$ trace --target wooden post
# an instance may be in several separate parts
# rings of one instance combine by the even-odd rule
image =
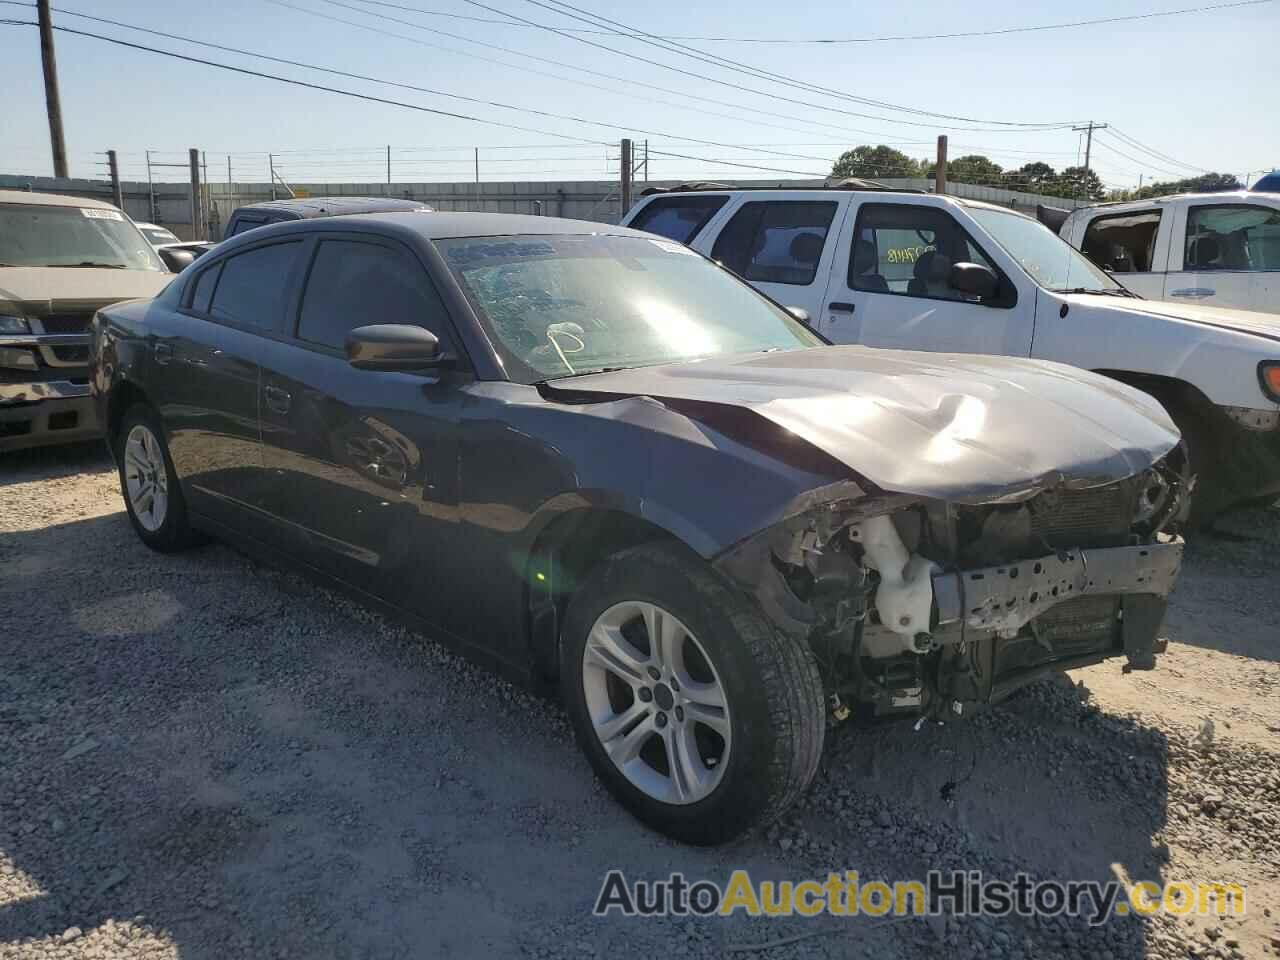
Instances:
[[[124,205],[119,172],[117,152],[113,149],[107,150],[107,157],[112,188],[113,202],[117,208],[124,210]]]
[[[189,157],[191,192],[190,207],[193,239],[201,240],[205,239],[202,223],[200,198],[201,178],[200,153],[196,148],[189,148]]]
[[[947,183],[946,176],[948,139],[946,135],[940,135],[937,139],[937,154],[935,180],[935,193],[941,195],[946,193]]]
[[[633,144],[631,139],[625,137],[621,142],[621,188],[620,192],[621,198],[620,220],[625,217],[631,206],[633,187]]]
[[[46,105],[52,153],[54,176],[62,178],[68,177],[65,141],[62,122],[55,52],[49,0],[37,0],[39,35],[45,89]]]

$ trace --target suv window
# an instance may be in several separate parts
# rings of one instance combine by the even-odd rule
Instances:
[[[421,265],[404,251],[368,242],[342,240],[324,240],[318,246],[309,274],[300,310],[297,335],[301,340],[342,350],[346,336],[353,328],[372,323],[417,325],[428,329],[440,339],[443,349],[447,349],[445,308],[429,282]]]
[[[223,262],[210,307],[213,318],[272,331],[282,331],[290,277],[302,249],[300,240],[255,248],[227,258]]]
[[[684,196],[654,199],[644,207],[629,226],[634,229],[655,233],[682,243],[690,243],[711,218],[728,200],[727,196]]]
[[[235,218],[231,226],[228,236],[234,236],[259,226],[263,225],[266,221],[265,217],[258,215],[243,215]]]
[[[1097,265],[1114,273],[1151,271],[1155,244],[1162,211],[1157,209],[1096,217],[1087,225],[1081,250]]]
[[[833,201],[761,201],[745,203],[724,227],[713,248],[711,257],[748,281],[806,285],[813,282],[837,204]]]
[[[1259,271],[1280,269],[1280,209],[1243,204],[1191,206],[1188,211],[1184,256],[1184,269],[1201,271],[1220,270]]]
[[[848,274],[848,287],[858,290],[952,300],[969,299],[949,285],[950,269],[955,262],[970,262],[985,266],[999,274],[994,264],[951,216],[941,209],[920,205],[863,203],[859,208]]]

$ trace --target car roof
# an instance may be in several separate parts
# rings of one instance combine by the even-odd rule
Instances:
[[[409,199],[385,197],[338,196],[332,197],[301,198],[267,201],[241,206],[233,213],[237,214],[252,211],[286,211],[302,219],[333,216],[355,213],[419,210],[431,210],[427,204]]]
[[[1026,216],[1020,211],[995,203],[946,194],[942,195],[907,189],[880,188],[868,190],[850,189],[839,187],[825,188],[819,187],[781,188],[714,188],[709,186],[705,189],[673,190],[651,193],[641,199],[647,201],[661,198],[726,194],[753,200],[783,202],[796,199],[813,200],[832,200],[841,196],[851,196],[868,202],[884,202],[899,198],[910,198],[918,201],[921,197],[933,197],[945,203],[974,208],[986,209]]]
[[[1096,211],[1111,213],[1117,213],[1185,200],[1210,200],[1221,203],[1280,203],[1280,198],[1263,192],[1254,192],[1250,190],[1226,191],[1172,194],[1140,199],[1093,204],[1073,210],[1073,215],[1077,214],[1081,215]]]
[[[11,190],[0,190],[0,204],[18,204],[60,206],[98,209],[119,210],[114,204],[98,200],[59,194],[39,193],[31,191]]]
[[[526,235],[603,235],[632,236],[649,240],[661,239],[650,233],[604,223],[543,216],[499,213],[451,212],[432,212],[428,215],[420,212],[373,213],[326,218],[323,223],[294,220],[270,224],[239,234],[219,244],[219,248],[230,249],[271,237],[330,230],[352,230],[392,236],[417,237],[429,240]]]

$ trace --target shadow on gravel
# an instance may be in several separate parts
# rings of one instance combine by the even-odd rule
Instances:
[[[1164,827],[1168,754],[1163,736],[1139,722],[1097,712],[1067,683],[1045,683],[962,724],[873,727],[842,732],[814,789],[783,824],[718,851],[680,847],[643,830],[601,792],[571,741],[558,708],[510,688],[412,635],[293,578],[255,565],[221,546],[162,557],[138,545],[122,513],[0,538],[0,563],[23,557],[25,573],[0,578],[0,624],[22,624],[0,677],[0,946],[137,917],[166,936],[183,958],[246,956],[601,956],[663,953],[719,957],[730,943],[757,942],[815,929],[804,921],[591,918],[590,908],[606,870],[617,866],[648,880],[676,871],[720,881],[742,865],[759,877],[800,879],[853,869],[869,879],[915,879],[931,868],[984,870],[988,876],[1109,880],[1117,868],[1132,879],[1162,879],[1168,852],[1151,840]],[[824,920],[839,932],[766,957],[967,955],[1143,957],[1145,932],[1135,920],[1088,931],[1080,923],[1007,920],[994,929],[965,921],[938,931],[920,921],[873,930],[868,920]]]
[[[78,443],[27,449],[0,453],[0,488],[8,485],[61,476],[69,476],[89,470],[99,470],[111,466],[110,454],[104,441],[87,441]]]

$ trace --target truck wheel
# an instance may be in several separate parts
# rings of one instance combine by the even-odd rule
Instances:
[[[114,439],[116,459],[126,511],[137,535],[148,547],[163,552],[173,552],[195,544],[200,538],[189,526],[186,506],[156,414],[146,404],[135,404],[126,411]]]
[[[1229,495],[1219,470],[1224,452],[1220,450],[1216,435],[1201,413],[1185,403],[1169,402],[1166,407],[1182,434],[1186,447],[1190,473],[1197,477],[1188,523],[1192,529],[1209,530],[1217,518],[1228,505]]]
[[[674,838],[693,844],[720,844],[759,824],[771,822],[798,798],[816,773],[823,745],[825,718],[823,687],[813,655],[805,645],[779,637],[761,615],[699,559],[671,545],[645,545],[612,556],[590,575],[569,604],[561,643],[561,690],[580,746],[613,796],[640,821]]]

